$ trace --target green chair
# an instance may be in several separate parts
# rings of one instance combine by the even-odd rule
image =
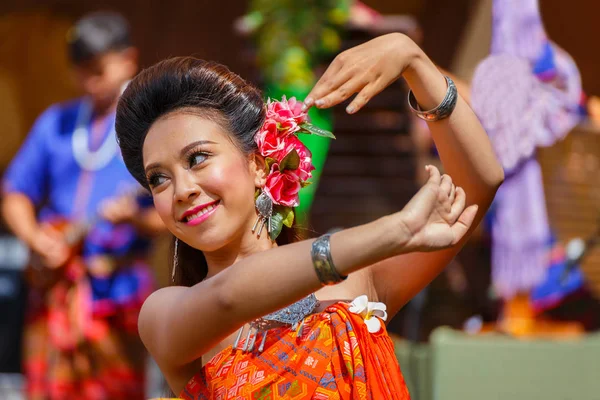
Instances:
[[[402,339],[394,338],[395,352],[410,393],[412,400],[431,400],[431,380],[430,353],[429,346],[424,344],[416,344]]]
[[[578,340],[561,341],[541,340],[520,340],[497,334],[472,336],[447,328],[438,328],[431,336],[433,392],[433,399],[438,400],[527,400],[538,399],[551,400],[600,399],[600,335],[590,335]]]

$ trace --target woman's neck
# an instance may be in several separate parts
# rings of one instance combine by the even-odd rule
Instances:
[[[207,279],[211,277],[239,261],[253,254],[271,249],[277,246],[275,242],[271,240],[265,226],[265,228],[259,238],[256,233],[251,233],[251,228],[254,222],[253,222],[246,228],[241,236],[235,239],[223,248],[213,252],[204,252],[207,263],[208,269]]]

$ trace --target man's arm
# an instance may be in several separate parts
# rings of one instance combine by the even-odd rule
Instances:
[[[68,259],[70,252],[62,234],[48,225],[40,226],[36,220],[35,207],[32,201],[24,194],[17,192],[5,193],[1,209],[2,215],[7,225],[12,232],[36,253],[40,255],[45,265],[50,268],[56,268],[62,266]]]

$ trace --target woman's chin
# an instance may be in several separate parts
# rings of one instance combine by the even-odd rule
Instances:
[[[198,250],[205,252],[212,252],[217,251],[228,246],[228,244],[243,241],[240,232],[244,232],[247,230],[250,235],[251,229],[246,227],[247,223],[240,226],[233,221],[224,221],[224,218],[219,218],[218,224],[215,218],[211,218],[210,220],[196,226],[180,225],[177,230],[178,232],[177,236],[188,245]],[[266,227],[262,233],[266,235]]]
[[[215,232],[213,229],[196,234],[192,235],[188,235],[186,243],[192,247],[198,250],[205,252],[213,252],[225,247],[231,240],[227,240],[231,238],[229,238],[221,232]]]

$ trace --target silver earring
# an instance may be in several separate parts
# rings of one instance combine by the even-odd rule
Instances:
[[[178,264],[178,238],[175,238],[174,247],[173,263],[172,272],[172,281],[174,284],[175,280],[175,274]]]
[[[259,238],[266,223],[267,227],[267,230],[270,235],[271,231],[271,219],[273,211],[273,203],[270,197],[269,197],[263,190],[256,200],[256,209],[258,213],[257,219],[252,229],[252,233],[256,232],[259,222],[261,223],[260,227],[258,231]]]

